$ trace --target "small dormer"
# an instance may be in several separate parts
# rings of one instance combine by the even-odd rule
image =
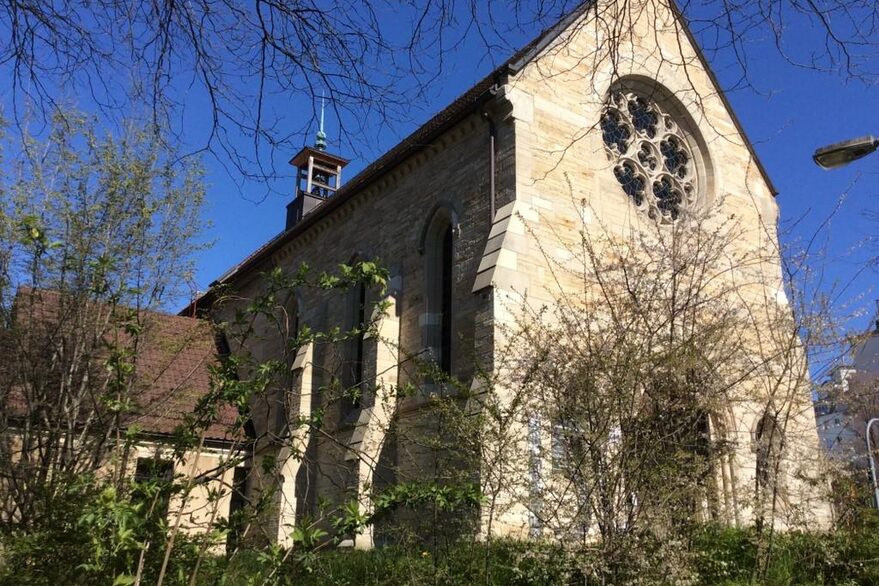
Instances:
[[[326,152],[326,135],[323,129],[323,106],[322,108],[320,129],[317,134],[315,146],[306,146],[301,150],[288,162],[297,169],[296,175],[297,181],[295,199],[287,205],[286,229],[290,229],[304,217],[327,199],[334,195],[341,185],[341,170],[349,161],[343,158]]]

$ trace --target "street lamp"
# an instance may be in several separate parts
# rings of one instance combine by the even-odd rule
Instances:
[[[831,169],[840,167],[871,154],[879,148],[879,139],[874,138],[872,135],[869,135],[833,144],[817,149],[813,155],[813,159],[817,165],[825,169]]]
[[[866,429],[866,434],[867,454],[870,461],[872,480],[876,505],[877,509],[879,509],[879,485],[877,485],[877,475],[873,449],[871,442],[871,426],[875,423],[879,423],[879,418],[872,418],[867,422]]]

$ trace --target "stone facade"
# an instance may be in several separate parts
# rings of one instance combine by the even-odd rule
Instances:
[[[468,385],[476,372],[493,372],[504,339],[522,303],[553,305],[561,291],[578,289],[583,283],[551,276],[551,260],[564,262],[565,249],[585,230],[603,231],[625,238],[653,222],[629,200],[617,180],[599,124],[610,93],[622,83],[650,96],[684,122],[691,150],[698,151],[700,184],[695,206],[736,222],[744,237],[737,239],[742,254],[770,260],[757,263],[761,281],[742,294],[753,304],[773,306],[766,313],[786,312],[776,233],[777,209],[772,186],[693,41],[673,12],[654,13],[655,2],[635,17],[631,31],[618,40],[621,56],[601,58],[598,48],[608,43],[591,7],[581,8],[507,62],[401,144],[342,187],[336,195],[219,280],[245,300],[258,294],[264,286],[260,274],[275,267],[292,274],[305,262],[315,271],[331,271],[355,258],[376,260],[390,269],[389,307],[378,323],[380,335],[364,341],[365,377],[384,383],[378,397],[366,397],[350,420],[329,408],[327,434],[296,433],[286,448],[266,439],[255,452],[287,460],[282,473],[264,479],[255,471],[252,486],[281,482],[276,512],[267,522],[269,535],[283,542],[303,512],[314,513],[318,498],[336,502],[354,494],[367,514],[379,461],[389,453],[398,467],[425,456],[414,445],[392,444],[384,437],[392,419],[399,428],[426,424],[418,418],[425,400],[414,397],[399,399],[389,389],[424,380],[414,373],[412,357],[424,356],[439,318],[429,302],[432,222],[449,223],[453,229],[451,374]],[[737,501],[735,486],[747,487],[755,475],[753,436],[763,411],[761,400],[741,401],[730,407],[725,424],[737,448],[724,464],[725,517],[730,523],[748,523],[752,516],[743,494]],[[323,405],[320,390],[328,385],[334,355],[324,346],[310,344],[299,349],[294,366],[293,396],[277,403],[305,417]],[[299,322],[319,331],[344,324],[344,294],[304,291],[296,301]],[[787,427],[803,441],[789,446],[793,458],[810,458],[817,449],[815,422],[809,406],[808,380],[787,394],[805,409],[795,409]],[[819,489],[791,477],[800,489],[791,505],[809,525],[824,526],[829,514]],[[523,505],[510,507],[492,526],[492,533],[528,535],[528,514]],[[254,410],[258,438],[273,421],[270,407]],[[278,356],[277,346],[256,343],[248,349],[259,357]],[[369,532],[353,537],[357,547],[371,547],[378,539]],[[292,450],[308,454],[308,458],[285,458]],[[760,346],[760,328],[755,325],[754,344]],[[220,310],[219,319],[230,319],[229,309]],[[430,387],[424,394],[444,391]],[[211,303],[211,292],[200,304]]]

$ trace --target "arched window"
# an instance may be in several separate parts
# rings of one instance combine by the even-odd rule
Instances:
[[[287,346],[288,352],[295,356],[299,332],[300,320],[300,313],[299,302],[295,291],[290,291],[286,302],[284,306],[284,311],[281,317],[282,321],[281,326],[287,339]]]
[[[718,417],[692,396],[662,395],[660,400],[651,399],[651,404],[642,417],[628,425],[625,433],[636,440],[631,446],[637,459],[649,474],[656,474],[664,484],[666,506],[672,506],[686,512],[685,518],[702,521],[713,520],[719,517],[718,491],[716,476],[718,472],[717,463],[722,446],[715,422]],[[653,495],[640,492],[636,495],[643,503],[651,502]],[[698,393],[698,387],[689,390]]]
[[[365,356],[365,337],[368,326],[367,303],[367,291],[365,283],[359,282],[346,293],[346,308],[345,331],[347,338],[343,354],[341,381],[344,387],[341,399],[341,411],[343,419],[353,418],[355,412],[362,407],[362,399],[364,388]],[[351,263],[359,262],[356,258]]]
[[[434,214],[423,235],[423,251],[426,257],[426,314],[423,320],[424,342],[425,347],[430,350],[433,359],[442,372],[448,374],[452,373],[453,339],[453,273],[455,249],[455,238],[454,217],[450,209],[440,208]]]
[[[358,386],[362,385],[364,378],[364,345],[365,331],[367,327],[366,288],[365,284],[361,282],[355,288],[352,298],[352,308],[353,318],[352,328],[356,331],[353,338],[352,367],[352,373],[353,385]],[[351,398],[355,407],[360,407],[360,397],[357,395]]]
[[[710,191],[711,180],[707,152],[691,117],[670,92],[653,81],[634,76],[625,78],[614,85],[608,95],[600,121],[603,142],[614,174],[623,191],[636,207],[661,224],[672,224],[683,214],[695,206],[699,197]]]
[[[776,420],[768,411],[763,416],[758,423],[754,435],[755,442],[756,478],[757,490],[762,494],[777,487],[780,473],[779,466],[784,443],[783,433]]]
[[[529,488],[530,492],[529,513],[529,535],[533,538],[540,537],[543,527],[543,492],[544,488],[543,469],[543,460],[541,420],[539,415],[532,415],[528,420],[529,474],[530,478]]]
[[[720,498],[717,480],[718,468],[717,464],[722,444],[721,434],[718,424],[718,416],[700,408],[693,415],[690,451],[693,455],[695,478],[699,491],[699,499],[702,503],[696,503],[698,517],[703,517],[703,521],[717,521],[720,516]]]
[[[293,389],[295,378],[293,368],[298,349],[299,319],[299,300],[295,290],[289,288],[284,299],[283,295],[278,296],[279,302],[274,308],[273,314],[272,337],[276,336],[281,348],[278,358],[287,367],[279,376],[278,387],[272,397],[267,423],[274,426],[272,433],[278,437],[287,437],[290,432],[290,422],[291,408],[294,404]]]

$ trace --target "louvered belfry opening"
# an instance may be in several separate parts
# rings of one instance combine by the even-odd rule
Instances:
[[[306,146],[289,161],[296,169],[297,184],[295,198],[287,207],[286,230],[291,228],[326,200],[334,195],[341,185],[341,170],[349,161],[319,148]]]

